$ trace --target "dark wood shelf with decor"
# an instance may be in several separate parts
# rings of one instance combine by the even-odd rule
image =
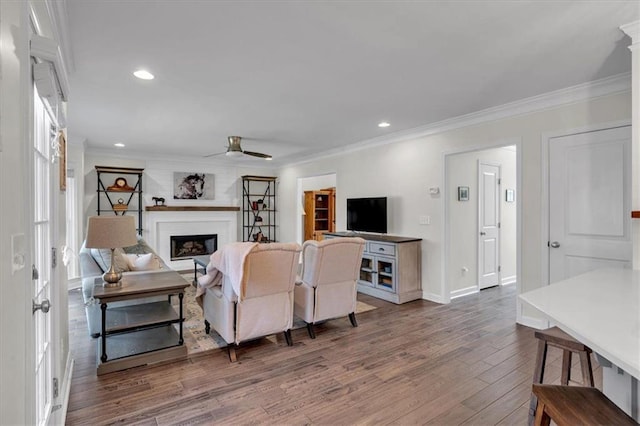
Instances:
[[[147,211],[240,211],[240,207],[234,206],[146,206],[145,209]]]
[[[277,228],[276,223],[277,214],[276,199],[276,177],[264,176],[244,175],[242,178],[243,203],[242,204],[242,217],[243,241],[248,241],[264,243],[272,242],[276,242],[276,232]]]
[[[137,220],[136,228],[139,235],[142,235],[143,225],[142,214],[143,210],[142,195],[142,177],[144,169],[140,168],[130,168],[103,166],[95,166],[97,177],[97,202],[96,213],[98,216],[105,214],[112,213],[116,215],[124,215],[128,213],[136,214]]]
[[[324,237],[325,232],[335,232],[335,188],[321,189],[323,190],[305,191],[305,200],[304,204],[305,214],[304,219],[305,223],[304,228],[304,240],[312,240],[321,241]]]

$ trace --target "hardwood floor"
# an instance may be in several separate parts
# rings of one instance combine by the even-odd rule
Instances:
[[[186,424],[433,424],[526,425],[536,346],[533,330],[515,323],[515,286],[493,288],[441,305],[421,300],[397,306],[362,294],[359,299],[380,308],[358,315],[359,328],[352,328],[347,317],[330,321],[316,327],[317,339],[311,340],[304,329],[293,330],[294,347],[287,347],[282,336],[263,339],[239,346],[237,363],[231,365],[223,348],[178,362],[141,367],[96,377],[95,341],[88,336],[80,291],[70,291],[70,344],[75,362],[66,424],[128,424],[151,425]],[[550,348],[545,382],[559,383],[561,362],[559,350]],[[596,384],[601,389],[601,370],[594,364]],[[581,378],[576,359],[571,377]]]

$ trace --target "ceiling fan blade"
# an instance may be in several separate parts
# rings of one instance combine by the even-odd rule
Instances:
[[[268,158],[272,158],[272,156],[271,155],[255,152],[247,151],[243,151],[244,154],[256,157],[265,159]]]
[[[205,155],[204,154],[203,158],[207,158],[221,155],[225,155],[227,153],[225,152],[219,152],[221,153],[216,153]]]

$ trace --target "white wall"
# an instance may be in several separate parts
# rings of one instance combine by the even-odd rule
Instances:
[[[160,197],[165,198],[165,204],[172,206],[186,206],[190,205],[207,206],[242,206],[242,189],[241,176],[246,175],[275,176],[275,171],[269,168],[238,166],[209,159],[195,158],[163,159],[145,156],[139,154],[116,150],[109,152],[89,150],[85,153],[84,168],[84,197],[83,206],[85,219],[96,214],[97,200],[96,188],[97,180],[96,165],[101,166],[143,168],[143,205],[148,206],[155,205],[151,197]],[[215,190],[215,200],[173,200],[173,172],[187,172],[210,173],[214,174]],[[145,222],[146,213],[143,213],[143,237],[148,237],[150,231]],[[241,228],[238,226],[237,240],[242,241]],[[238,223],[242,224],[240,213],[238,213]],[[81,235],[86,235],[86,228]]]
[[[447,177],[447,197],[449,221],[449,233],[447,275],[450,294],[453,297],[478,290],[478,172],[478,161],[501,165],[500,210],[501,218],[500,241],[500,253],[501,277],[515,281],[517,263],[516,248],[516,203],[506,203],[505,198],[505,189],[516,189],[516,153],[515,146],[446,155]],[[457,201],[457,189],[460,185],[469,187],[469,201]]]
[[[345,230],[345,201],[347,197],[386,195],[390,198],[389,234],[422,238],[422,285],[425,298],[441,302],[447,299],[449,284],[442,283],[443,217],[442,196],[430,196],[429,187],[443,187],[443,158],[446,153],[495,147],[500,140],[521,140],[522,175],[522,191],[518,195],[522,210],[522,272],[518,288],[523,292],[537,288],[546,280],[542,277],[541,262],[542,245],[546,238],[541,235],[541,189],[542,175],[541,140],[543,133],[578,128],[584,126],[630,119],[631,113],[630,92],[624,92],[587,101],[580,101],[567,105],[442,132],[432,135],[340,154],[282,168],[280,172],[281,223],[294,223],[297,177],[334,172],[338,174],[336,185],[339,189],[336,202],[337,230]],[[295,226],[287,230],[283,228],[282,240],[295,239]],[[418,225],[419,215],[431,215],[431,225]],[[535,313],[527,311],[527,315]]]
[[[30,144],[28,132],[29,100],[27,96],[30,78],[28,67],[27,27],[28,21],[26,2],[0,2],[0,65],[2,72],[0,83],[0,204],[0,369],[2,376],[0,382],[0,424],[29,424],[33,420],[27,392],[34,386],[26,380],[32,370],[27,363],[30,358],[31,315],[27,308],[30,302],[30,292],[29,267],[12,273],[11,237],[22,233],[27,244],[31,236],[28,225],[30,176],[26,148]],[[25,264],[30,264],[30,257],[26,257]]]
[[[35,358],[33,317],[31,310],[32,285],[31,276],[33,230],[31,220],[33,215],[32,200],[32,127],[31,69],[29,44],[30,32],[30,11],[34,14],[39,24],[40,35],[55,39],[56,24],[50,15],[56,8],[41,2],[12,2],[0,1],[0,67],[1,71],[0,86],[0,276],[0,424],[33,424],[35,420],[35,393],[34,372]],[[51,403],[62,404],[70,375],[70,363],[68,341],[67,289],[65,284],[66,271],[61,262],[52,271],[53,285],[51,291],[52,308],[47,315],[55,336],[49,348],[54,355],[52,361],[52,376],[58,378],[62,387],[61,396]],[[58,210],[52,243],[59,252],[65,241],[65,193],[58,190],[59,168],[56,161],[52,178],[55,185],[52,195],[52,205]],[[21,242],[17,251],[23,252],[25,268],[12,271],[12,240]],[[59,409],[52,417],[52,422],[62,422],[54,416],[64,411]]]

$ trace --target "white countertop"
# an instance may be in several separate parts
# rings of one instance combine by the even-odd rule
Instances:
[[[640,380],[640,270],[622,269],[600,269],[537,289],[520,295],[520,299],[538,310],[560,328],[634,377]]]

